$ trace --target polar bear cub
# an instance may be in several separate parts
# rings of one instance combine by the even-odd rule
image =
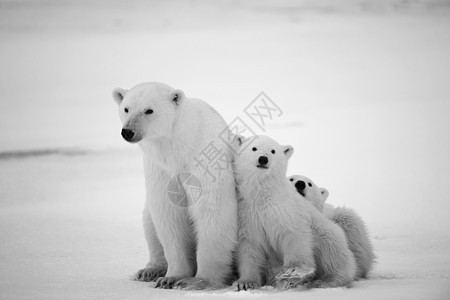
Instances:
[[[352,209],[344,207],[338,207],[336,208],[331,205],[325,203],[329,195],[328,189],[318,187],[310,178],[300,175],[294,175],[287,178],[295,187],[298,193],[300,194],[313,204],[319,211],[324,213],[329,218],[343,229],[349,246],[354,255],[357,266],[356,278],[366,278],[368,274],[371,270],[375,261],[375,256],[366,225],[360,216]]]
[[[290,185],[286,178],[286,173],[288,161],[294,150],[292,146],[282,146],[272,139],[266,136],[258,136],[246,139],[237,138],[238,150],[234,163],[238,194],[239,245],[238,250],[238,267],[240,278],[234,284],[238,290],[253,288],[264,284],[271,283],[270,278],[264,278],[266,265],[270,264],[273,269],[280,269],[275,278],[275,285],[285,280],[290,280],[301,284],[312,279],[309,285],[313,287],[332,287],[348,285],[353,279],[355,274],[355,263],[353,255],[348,247],[344,233],[339,227],[320,213],[307,201],[299,201],[300,196]]]

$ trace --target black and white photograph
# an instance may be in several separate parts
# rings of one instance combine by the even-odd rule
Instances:
[[[450,13],[450,0],[0,0],[0,213],[0,300],[170,299],[285,299],[373,299],[442,300],[450,298]]]

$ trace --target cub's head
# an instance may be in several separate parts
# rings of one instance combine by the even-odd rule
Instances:
[[[307,177],[300,175],[294,175],[289,177],[288,178],[289,182],[293,185],[299,194],[300,194],[309,201],[321,212],[323,211],[324,203],[328,197],[329,193],[327,189],[318,187],[312,180]]]
[[[183,92],[161,83],[155,83],[142,83],[128,90],[120,88],[114,89],[112,95],[119,108],[119,115],[123,125],[121,135],[127,142],[134,143],[138,142],[144,139],[150,139],[169,135],[172,129],[178,106],[182,104],[185,97]]]
[[[283,146],[278,143],[274,140],[266,136],[256,136],[248,138],[237,137],[237,156],[235,160],[235,169],[238,176],[255,179],[256,180],[275,176],[281,178],[285,178],[289,158],[291,157],[294,151],[293,147],[289,145]]]

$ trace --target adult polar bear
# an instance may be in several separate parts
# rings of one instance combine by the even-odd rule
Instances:
[[[230,158],[232,149],[219,137],[228,126],[223,119],[212,107],[202,100],[186,98],[182,91],[161,83],[152,82],[139,84],[128,90],[117,88],[113,90],[113,98],[118,105],[120,118],[123,124],[122,135],[125,140],[131,143],[138,143],[143,152],[146,190],[146,204],[143,212],[144,230],[148,245],[150,257],[148,264],[136,274],[136,279],[143,281],[152,281],[157,279],[156,287],[165,288],[175,287],[189,289],[216,288],[223,287],[232,272],[233,253],[237,246],[237,205],[234,174],[231,167],[224,169],[214,177],[196,162],[196,158],[212,142],[216,148]],[[191,205],[186,207],[178,206],[169,199],[167,190],[170,180],[182,173],[190,173],[201,181],[201,194],[199,199],[193,199],[189,193],[185,193]]]

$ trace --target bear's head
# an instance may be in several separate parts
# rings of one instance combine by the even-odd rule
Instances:
[[[305,176],[299,175],[295,175],[288,177],[289,182],[293,185],[299,194],[300,194],[309,201],[322,213],[324,207],[324,203],[328,197],[329,193],[327,189],[318,187],[312,180]]]
[[[248,138],[238,136],[236,140],[237,142],[237,156],[235,159],[235,169],[237,177],[251,178],[255,180],[259,180],[265,178],[271,178],[274,176],[281,178],[285,178],[289,158],[291,157],[294,151],[293,147],[289,145],[283,146],[271,138],[264,136],[256,136]]]
[[[182,104],[185,97],[183,92],[162,83],[142,83],[127,90],[120,88],[114,89],[112,95],[119,108],[119,113],[123,126],[121,134],[124,139],[128,142],[133,143],[139,142],[144,139],[151,139],[170,135],[175,119],[178,107]]]

